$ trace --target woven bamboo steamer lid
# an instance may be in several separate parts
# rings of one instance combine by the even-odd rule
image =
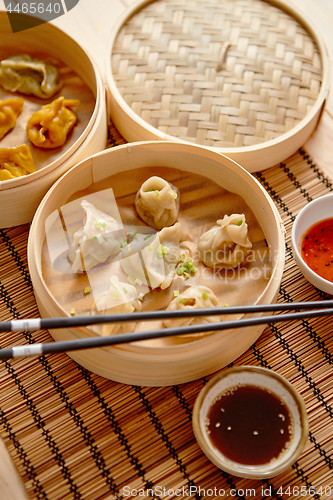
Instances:
[[[87,125],[79,137],[70,147],[64,148],[64,152],[55,160],[32,174],[0,182],[0,228],[9,227],[26,223],[31,221],[39,203],[47,191],[56,180],[74,164],[91,155],[102,150],[106,147],[107,135],[107,118],[105,92],[105,87],[96,65],[87,53],[72,38],[50,23],[46,23],[24,31],[13,33],[6,12],[0,10],[0,47],[9,47],[15,53],[26,53],[30,51],[43,51],[65,64],[78,75],[91,91],[95,101],[94,109]]]
[[[284,160],[304,144],[315,128],[328,93],[330,73],[328,54],[320,33],[306,17],[282,0],[194,0],[189,3],[178,0],[139,1],[127,10],[113,30],[109,45],[106,67],[106,76],[109,94],[109,111],[113,121],[120,132],[128,141],[158,139],[184,141],[202,145],[229,156],[251,172],[267,168]]]
[[[213,151],[200,146],[164,141],[153,141],[127,144],[106,150],[83,161],[74,167],[55,183],[43,199],[32,222],[28,244],[28,262],[35,295],[41,317],[60,317],[66,315],[59,303],[50,291],[43,277],[42,252],[46,236],[45,231],[45,222],[48,216],[65,204],[77,192],[84,192],[90,189],[93,184],[102,181],[111,175],[121,172],[125,177],[138,168],[150,166],[159,167],[162,177],[164,168],[173,167],[182,171],[201,174],[228,190],[240,195],[252,210],[262,229],[272,256],[272,274],[257,303],[270,303],[274,301],[278,292],[284,266],[284,229],[276,208],[268,194],[253,176],[230,159]],[[214,372],[231,362],[252,345],[264,329],[264,325],[241,329],[224,331],[185,344],[159,347],[143,346],[132,344],[71,352],[70,356],[77,362],[91,371],[109,379],[128,384],[151,386],[161,386],[177,384],[193,380]],[[95,334],[88,328],[68,328],[49,331],[56,341],[90,337]]]

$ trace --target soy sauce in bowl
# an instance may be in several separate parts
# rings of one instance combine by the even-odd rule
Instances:
[[[229,459],[242,464],[255,465],[267,463],[276,458],[287,448],[292,434],[292,426],[290,413],[283,401],[270,391],[257,386],[243,385],[229,389],[226,394],[221,395],[211,407],[207,416],[208,420],[207,432],[212,443],[219,450]]]
[[[262,479],[275,476],[292,466],[301,454],[308,436],[308,423],[305,405],[297,391],[284,377],[269,369],[251,366],[236,366],[220,372],[207,383],[200,392],[194,405],[192,421],[194,434],[201,449],[214,464],[221,469],[236,476],[247,478]]]

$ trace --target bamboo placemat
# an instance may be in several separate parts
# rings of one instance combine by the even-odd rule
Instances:
[[[133,498],[146,496],[158,499],[182,497],[201,498],[230,497],[240,499],[333,498],[332,470],[333,466],[333,394],[332,384],[333,342],[330,317],[268,326],[257,342],[234,363],[269,367],[287,378],[300,392],[307,406],[310,428],[309,440],[301,457],[293,467],[275,478],[259,481],[240,479],[219,470],[206,458],[197,445],[191,428],[191,413],[197,394],[210,377],[173,387],[155,388],[127,386],[104,379],[77,365],[65,354],[3,362],[0,368],[1,383],[0,406],[0,433],[16,465],[31,499],[67,500],[72,499],[96,500]],[[302,277],[292,258],[290,239],[291,226],[297,213],[308,201],[332,191],[332,184],[304,151],[300,151],[285,162],[255,175],[276,203],[286,228],[286,265],[278,300],[284,302],[330,298],[317,290]],[[39,316],[27,266],[26,249],[29,225],[0,230],[0,320]],[[1,347],[29,342],[44,342],[52,340],[47,330],[30,334],[16,333],[2,334]],[[111,125],[108,145],[112,147],[126,142]]]

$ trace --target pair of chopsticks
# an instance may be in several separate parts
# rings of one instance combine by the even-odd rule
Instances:
[[[288,321],[292,321],[307,318],[333,315],[333,301],[314,301],[312,302],[300,302],[277,304],[227,307],[210,309],[201,309],[191,310],[138,312],[130,314],[118,314],[56,318],[13,320],[9,322],[0,323],[0,332],[17,331],[28,332],[43,329],[52,329],[82,327],[100,324],[132,322],[193,317],[240,314],[276,312],[295,310],[303,310],[294,313],[260,316],[235,320],[212,323],[160,329],[141,332],[120,334],[109,336],[99,336],[59,342],[29,344],[10,348],[0,349],[0,361],[20,356],[41,355],[128,343],[144,340],[162,338],[215,331]]]

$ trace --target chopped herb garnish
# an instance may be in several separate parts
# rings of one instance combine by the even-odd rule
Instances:
[[[93,240],[97,240],[97,236],[93,236],[92,240],[93,238]]]
[[[184,262],[186,257],[185,254],[181,254],[180,257],[180,262]]]
[[[133,239],[137,233],[137,231],[133,229],[130,229],[128,232],[128,237],[129,241]]]
[[[89,286],[85,288],[84,291],[84,295],[86,295],[90,293],[91,291],[91,286],[90,288]]]
[[[205,300],[209,298],[209,297],[208,293],[204,290],[202,293],[202,298]]]
[[[153,249],[153,248],[152,244],[150,244],[149,243],[148,248],[151,252]]]
[[[98,229],[104,230],[107,225],[107,224],[104,220],[98,219],[96,219],[95,222],[95,227]]]
[[[148,239],[153,236],[154,233],[151,233],[149,234],[144,237],[144,241]]]
[[[113,299],[118,299],[119,297],[119,292],[117,290],[113,290],[113,291],[112,295]]]
[[[128,292],[128,290],[124,287],[122,287],[125,294],[129,293]]]
[[[168,247],[164,245],[160,244],[157,249],[157,254],[159,258],[165,258],[165,257],[168,252]]]
[[[179,290],[174,290],[173,293],[174,298],[175,297],[179,296]]]
[[[120,239],[120,246],[121,250],[125,248],[126,247],[128,243],[127,240],[123,239]]]
[[[170,193],[170,196],[174,199],[176,200],[178,195],[177,194],[176,192],[172,190]]]
[[[186,256],[182,254],[180,257],[180,261],[181,263],[178,269],[177,268],[177,273],[180,277],[181,276],[183,275],[186,280],[190,277],[190,274],[195,274],[195,267],[191,258],[189,256],[184,262],[185,257]]]
[[[155,189],[155,193],[156,197],[161,197],[161,195],[160,191],[156,190]]]
[[[184,303],[184,300],[183,299],[179,299],[178,302],[182,304]]]
[[[228,307],[230,306],[226,303],[224,303],[224,307]]]
[[[243,225],[242,224],[242,222],[244,221],[240,220],[237,222],[237,226]]]

